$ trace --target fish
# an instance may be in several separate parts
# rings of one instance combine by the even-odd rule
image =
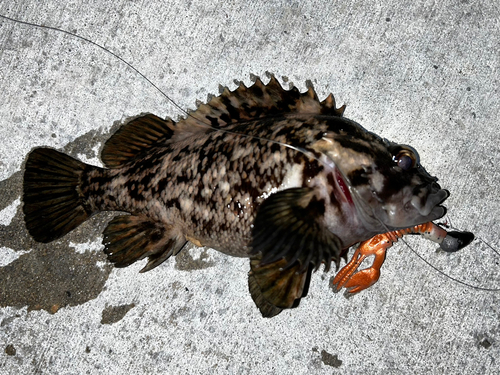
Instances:
[[[361,243],[353,260],[337,274],[333,287],[355,293],[376,283],[388,247],[404,234],[419,232],[448,251],[455,251],[469,244],[475,236],[468,232],[449,232],[432,222],[444,216],[447,211],[443,204],[450,194],[421,166],[418,154],[412,147],[392,142],[365,129],[357,123],[344,117],[345,105],[337,108],[332,93],[321,102],[311,84],[303,94],[296,88],[284,89],[272,75],[267,85],[259,78],[248,88],[242,83],[233,92],[227,88],[178,122],[146,113],[130,119],[109,138],[102,149],[101,159],[105,168],[89,165],[51,148],[39,147],[29,153],[25,165],[23,192],[23,209],[27,230],[36,241],[47,243],[62,237],[92,216],[103,211],[118,211],[124,213],[114,217],[103,231],[104,252],[115,267],[125,267],[147,257],[147,262],[141,272],[150,271],[181,251],[188,243],[212,248],[230,256],[249,258],[248,284],[251,297],[264,317],[275,317],[283,310],[297,307],[307,292],[312,273],[323,265],[326,273],[334,262],[337,270],[351,247]],[[362,259],[374,254],[378,262],[366,270],[358,270]]]

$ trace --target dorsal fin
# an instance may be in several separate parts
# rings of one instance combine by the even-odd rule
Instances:
[[[311,84],[306,92],[302,93],[295,87],[289,90],[284,90],[275,77],[271,76],[270,82],[266,85],[257,77],[254,84],[247,88],[242,82],[236,90],[230,91],[226,86],[220,96],[214,97],[206,104],[201,104],[196,111],[192,112],[187,118],[180,121],[176,124],[176,132],[192,133],[209,130],[211,128],[223,128],[235,124],[253,120],[281,115],[294,114],[327,115],[341,117],[346,106],[335,108],[335,100],[331,93],[324,101],[320,102]]]
[[[118,129],[108,140],[104,146],[100,157],[107,168],[117,168],[145,152],[151,147],[167,140],[173,135],[175,125],[172,120],[164,120],[152,114],[146,114],[131,120]]]
[[[284,90],[275,77],[271,76],[270,82],[266,85],[257,77],[254,84],[247,88],[242,82],[236,90],[230,91],[226,86],[220,96],[214,97],[206,104],[201,104],[196,111],[190,113],[186,119],[181,120],[176,124],[170,119],[164,120],[152,114],[147,114],[133,119],[121,127],[105,144],[100,157],[107,168],[117,168],[146,152],[152,147],[168,140],[172,142],[179,141],[197,133],[203,133],[215,128],[223,128],[231,125],[259,119],[290,114],[324,115],[342,117],[345,107],[335,108],[335,100],[331,93],[324,101],[320,102],[310,82],[308,82],[308,90],[302,94],[295,86],[289,90]]]

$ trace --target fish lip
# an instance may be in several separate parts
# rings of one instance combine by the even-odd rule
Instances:
[[[421,204],[421,198],[417,196],[413,196],[408,202],[413,208],[417,210],[422,217],[430,217],[440,216],[430,220],[433,220],[445,215],[438,215],[436,211],[440,210],[444,210],[444,213],[446,212],[446,207],[441,204],[450,196],[449,191],[445,189],[441,189],[437,183],[434,183],[428,187],[429,191],[425,199],[424,204]]]

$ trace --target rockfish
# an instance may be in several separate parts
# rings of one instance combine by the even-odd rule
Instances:
[[[49,242],[61,237],[99,211],[120,211],[129,213],[112,218],[104,232],[103,242],[108,259],[118,267],[124,267],[147,257],[148,261],[142,271],[149,271],[180,251],[188,243],[212,248],[229,255],[250,258],[249,286],[252,297],[264,316],[274,316],[285,308],[295,307],[305,294],[311,273],[323,264],[328,271],[333,260],[337,266],[352,245],[369,240],[375,245],[373,252],[377,260],[371,268],[357,272],[360,257],[339,273],[335,281],[336,288],[346,287],[356,292],[375,283],[387,247],[401,235],[410,232],[422,233],[451,252],[472,242],[473,235],[466,232],[447,232],[430,222],[442,217],[446,210],[441,204],[449,195],[420,164],[418,155],[413,148],[388,141],[366,130],[355,122],[343,117],[344,107],[336,108],[332,94],[321,103],[311,86],[304,94],[295,88],[284,90],[273,76],[266,86],[259,79],[248,89],[242,84],[234,91],[225,90],[178,123],[149,114],[138,116],[124,125],[106,142],[101,155],[105,168],[93,167],[50,148],[35,148],[27,158],[24,179],[24,208],[26,226],[36,241]]]

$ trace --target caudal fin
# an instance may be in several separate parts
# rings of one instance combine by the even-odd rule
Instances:
[[[88,166],[82,162],[64,154],[49,148],[37,148],[30,153],[26,162],[24,178],[23,195],[25,220],[28,231],[36,241],[47,243],[59,238],[71,231],[86,220],[91,215],[92,211],[85,201],[80,189],[83,172]]]

